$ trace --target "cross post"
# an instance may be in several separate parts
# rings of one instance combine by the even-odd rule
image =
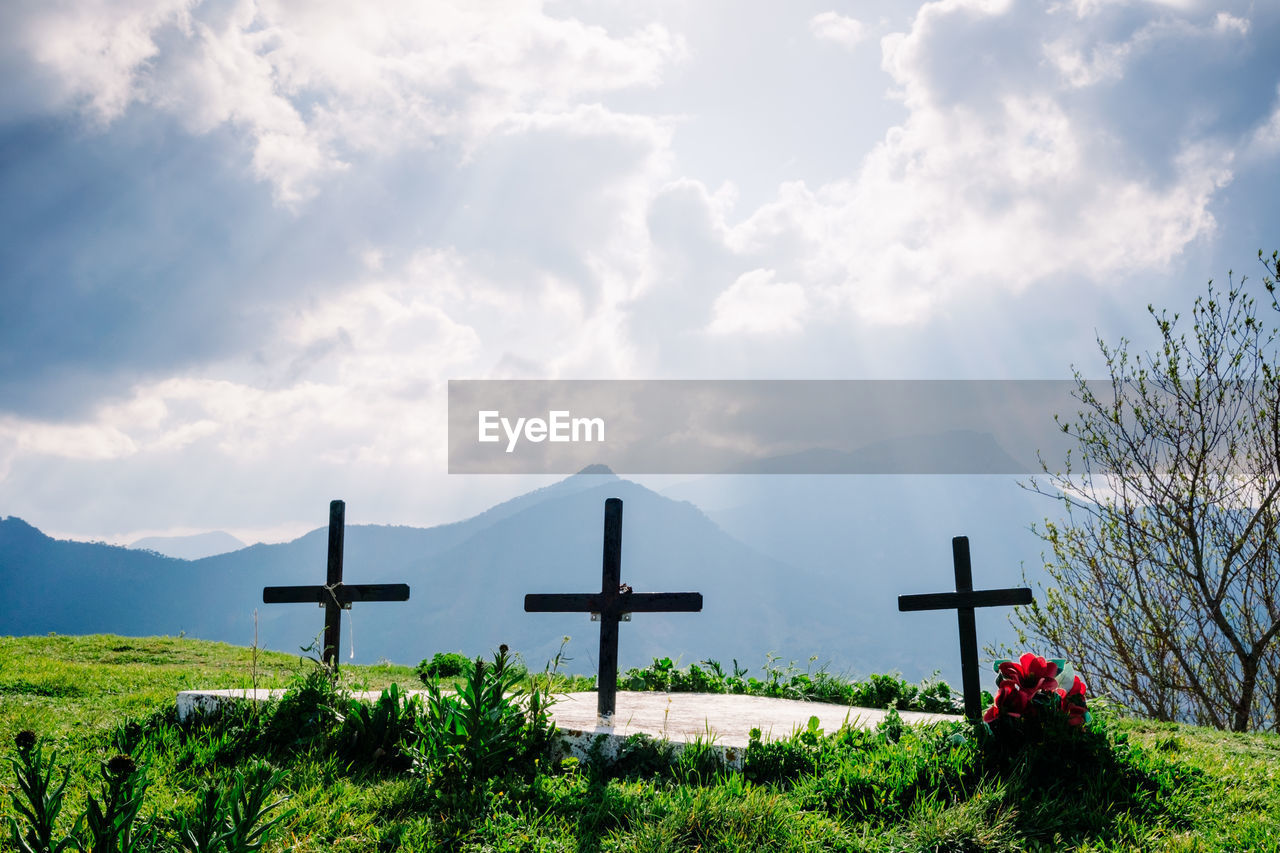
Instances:
[[[975,607],[1026,605],[1033,601],[1031,590],[1025,587],[974,591],[968,537],[959,536],[952,539],[955,592],[934,593],[898,596],[898,607],[900,612],[930,610],[953,609],[957,611],[965,712],[966,717],[973,722],[981,721],[982,709],[975,616]]]
[[[700,612],[703,602],[701,593],[637,593],[621,581],[622,499],[608,498],[605,503],[602,585],[600,593],[542,594],[526,594],[524,606],[525,612],[588,612],[600,622],[597,687],[598,697],[597,709],[599,718],[607,726],[615,712],[617,692],[619,621],[629,621],[632,612]]]
[[[325,664],[337,671],[337,653],[340,643],[341,611],[347,609],[356,601],[404,601],[409,599],[410,590],[407,584],[344,584],[343,579],[343,564],[345,521],[345,502],[336,499],[330,503],[326,581],[325,586],[292,586],[264,587],[263,592],[263,603],[318,603],[325,611],[322,657]]]

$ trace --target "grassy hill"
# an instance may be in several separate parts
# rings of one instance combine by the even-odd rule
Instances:
[[[239,716],[184,730],[172,719],[176,691],[194,687],[297,686],[316,666],[293,656],[194,640],[101,636],[0,638],[0,751],[15,756],[14,737],[23,729],[35,730],[71,769],[62,831],[103,780],[103,761],[121,751],[131,752],[146,769],[149,786],[140,818],[170,833],[178,817],[198,813],[202,784],[227,780],[254,755],[286,773],[280,788],[291,810],[263,849],[267,851],[473,850],[1032,850],[1036,849],[1269,850],[1280,848],[1280,736],[1235,734],[1121,718],[1105,720],[1110,771],[1087,771],[1082,752],[1067,754],[1053,772],[1016,761],[997,773],[990,762],[978,774],[974,744],[953,729],[835,734],[808,732],[749,754],[745,772],[717,773],[695,749],[669,767],[660,744],[635,749],[629,764],[604,774],[572,763],[546,763],[524,777],[505,776],[441,798],[440,771],[414,775],[395,762],[356,759],[331,735],[282,748],[261,736],[271,725]],[[403,666],[344,667],[344,678],[351,686],[378,689],[394,683],[419,686],[413,671]],[[0,769],[0,824],[14,815],[15,772],[8,764]],[[11,850],[6,829],[0,849]]]

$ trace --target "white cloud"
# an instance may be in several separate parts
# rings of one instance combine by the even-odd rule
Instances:
[[[1245,36],[1249,33],[1250,23],[1248,19],[1233,15],[1228,12],[1222,11],[1215,16],[1213,27],[1217,32]]]
[[[899,126],[891,128],[850,178],[813,187],[799,181],[782,185],[776,198],[734,225],[718,214],[707,234],[723,233],[725,245],[745,264],[774,269],[781,280],[802,282],[810,306],[805,323],[843,316],[874,324],[896,325],[924,321],[958,298],[985,292],[1021,292],[1048,278],[1067,276],[1101,284],[1138,270],[1165,269],[1191,242],[1213,234],[1217,224],[1210,207],[1218,190],[1232,179],[1233,148],[1219,140],[1189,137],[1173,146],[1173,156],[1148,171],[1133,171],[1138,140],[1122,138],[1097,125],[1048,75],[1035,73],[1035,53],[1010,55],[1009,62],[1029,65],[986,69],[1004,88],[959,98],[945,88],[954,84],[936,64],[940,55],[974,55],[967,42],[991,43],[988,29],[1005,34],[1017,28],[1031,44],[1056,44],[1055,17],[1001,3],[948,2],[924,6],[909,32],[884,39],[884,65],[902,91],[910,114]],[[750,311],[727,312],[742,296],[738,282],[717,301],[714,330],[749,330]],[[1127,47],[1078,71],[1076,82],[1120,73]],[[1211,30],[1162,25],[1141,31],[1135,42],[1146,43],[1172,28],[1185,36],[1212,38]],[[796,312],[783,312],[775,318],[785,328],[799,322]]]
[[[1142,25],[1128,39],[1112,42],[1099,40],[1093,31],[1085,28],[1044,43],[1045,58],[1072,87],[1079,88],[1121,79],[1134,58],[1167,48],[1170,42],[1181,39],[1201,42],[1208,51],[1217,52],[1218,48],[1208,40],[1213,36],[1244,37],[1249,31],[1249,21],[1226,12],[1219,12],[1210,24],[1200,26],[1188,20],[1161,18]]]
[[[810,21],[810,30],[816,38],[832,42],[845,47],[853,47],[867,39],[866,25],[853,18],[841,15],[833,11],[827,11],[814,16]]]
[[[101,460],[119,458],[130,455],[137,451],[137,446],[127,434],[110,424],[73,424],[43,423],[12,418],[0,422],[0,438],[12,453],[43,455],[79,460]]]
[[[401,0],[372,4],[278,0],[240,0],[227,6],[178,0],[101,0],[91,4],[50,4],[31,6],[16,37],[29,56],[56,78],[66,98],[83,103],[97,121],[110,122],[138,102],[176,114],[198,133],[229,124],[251,140],[253,175],[272,184],[279,202],[294,205],[308,199],[326,174],[344,168],[355,154],[432,145],[445,138],[467,150],[514,118],[530,112],[565,112],[605,92],[657,83],[664,68],[684,55],[683,42],[655,23],[620,36],[576,20],[548,15],[537,0],[511,0],[482,4]]]
[[[1249,141],[1248,154],[1260,157],[1270,157],[1280,150],[1280,87],[1278,85],[1269,117],[1254,130]]]
[[[713,308],[713,319],[707,331],[714,335],[749,334],[754,335],[795,333],[802,329],[802,317],[809,305],[802,286],[793,282],[776,282],[774,270],[759,269],[743,274],[726,290],[716,298]]]
[[[190,11],[198,0],[143,0],[139,2],[113,2],[109,0],[55,0],[27,7],[28,17],[16,17],[10,38],[18,40],[36,62],[52,72],[59,88],[57,97],[80,104],[96,122],[107,123],[119,117],[142,94],[143,75],[160,51],[155,39],[157,33],[165,29],[190,33]]]

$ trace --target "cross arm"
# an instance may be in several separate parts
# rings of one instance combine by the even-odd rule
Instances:
[[[628,593],[617,598],[619,609],[624,612],[701,612],[703,605],[703,599],[701,593]]]
[[[898,611],[915,611],[1022,605],[1031,604],[1033,597],[1030,588],[1009,588],[1005,589],[933,593],[910,595],[902,595],[898,597]]]
[[[526,612],[684,612],[700,612],[704,603],[700,593],[625,593],[607,598],[599,593],[570,593],[566,594],[526,594],[524,608]]]
[[[333,595],[340,604],[375,601],[405,601],[409,599],[411,589],[405,584],[351,584],[339,583],[333,589]],[[309,586],[292,586],[264,587],[263,592],[263,603],[325,603],[331,599],[325,586],[311,585]]]
[[[565,594],[526,594],[524,608],[525,612],[600,612],[600,593],[567,593]]]

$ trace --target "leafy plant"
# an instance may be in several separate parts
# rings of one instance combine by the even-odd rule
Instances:
[[[706,737],[697,737],[680,750],[671,768],[671,774],[676,781],[683,785],[705,786],[713,784],[725,773],[726,767],[723,752],[715,746],[715,737],[709,730]]]
[[[328,668],[315,667],[294,680],[274,710],[267,728],[266,736],[272,749],[277,753],[307,749],[321,741],[337,723],[337,710],[346,700]]]
[[[447,652],[436,652],[430,660],[425,659],[420,662],[415,670],[423,683],[444,678],[453,678],[461,676],[468,671],[472,663],[471,659],[459,653]]]
[[[868,707],[956,714],[962,710],[962,696],[939,678],[937,672],[917,686],[910,684],[897,675],[873,674],[863,681],[850,681],[829,672],[825,667],[811,668],[816,657],[810,658],[810,669],[801,670],[794,661],[782,666],[777,656],[769,654],[763,667],[763,678],[750,677],[747,670],[734,660],[731,674],[717,661],[711,659],[682,668],[669,657],[655,658],[648,667],[629,669],[619,677],[619,686],[623,689],[645,691],[690,692],[744,694]]]
[[[347,699],[337,738],[338,748],[343,758],[348,761],[389,763],[394,766],[402,756],[401,742],[416,737],[416,719],[422,712],[422,703],[418,697],[404,694],[395,683],[381,692],[376,702],[368,703],[352,698]]]
[[[418,719],[417,745],[405,746],[416,767],[447,806],[473,807],[488,781],[516,772],[532,777],[551,746],[555,730],[549,711],[550,697],[540,689],[522,693],[515,690],[523,672],[510,670],[506,645],[502,646],[491,664],[477,657],[454,693],[444,693],[437,682],[427,682],[427,700],[424,712]]]
[[[24,832],[15,818],[8,817],[10,837],[15,848],[22,853],[60,853],[75,846],[75,839],[69,836],[57,837],[55,825],[62,808],[70,770],[63,769],[61,781],[55,781],[57,766],[56,751],[46,761],[42,744],[31,730],[22,730],[16,736],[17,757],[11,759],[23,798],[11,793],[13,806],[26,824]]]
[[[179,814],[174,821],[178,848],[189,853],[220,853],[225,850],[225,840],[227,833],[223,800],[219,790],[211,784],[206,783],[199,791],[198,804],[194,812],[187,814]]]
[[[219,789],[208,783],[201,787],[197,809],[189,815],[180,815],[175,822],[178,848],[189,853],[256,853],[268,840],[277,827],[294,814],[294,810],[276,811],[287,801],[287,797],[272,798],[272,793],[285,780],[285,772],[275,770],[267,763],[258,761],[236,771],[225,787]]]
[[[146,773],[130,755],[119,754],[101,763],[101,794],[99,798],[91,794],[88,798],[86,809],[77,823],[80,834],[79,846],[94,853],[131,853],[155,848],[155,831],[135,834],[135,823],[142,805],[147,785]]]
[[[900,715],[896,709],[890,708],[876,727],[876,731],[890,743],[896,743],[900,741],[905,729],[905,725]]]

